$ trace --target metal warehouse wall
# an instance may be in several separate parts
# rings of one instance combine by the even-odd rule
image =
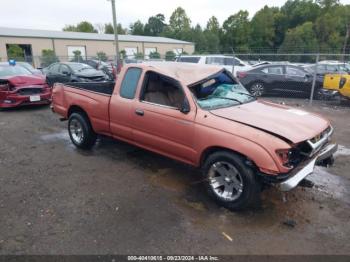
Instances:
[[[13,37],[0,37],[0,57],[2,61],[7,61],[6,44],[30,44],[32,47],[32,55],[36,57],[37,56],[41,56],[42,49],[55,49],[56,55],[61,57],[68,56],[67,46],[86,46],[86,56],[95,56],[97,52],[102,51],[109,55],[114,55],[115,50],[113,41],[80,40],[60,39],[31,38]],[[158,53],[164,55],[167,51],[171,51],[177,48],[182,48],[186,52],[190,54],[194,52],[194,44],[182,44],[160,43],[138,42],[119,42],[119,49],[122,50],[128,47],[136,47],[138,50],[138,52],[144,53],[145,48],[156,48]]]

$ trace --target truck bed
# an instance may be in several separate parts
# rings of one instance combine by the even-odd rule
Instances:
[[[110,132],[109,123],[109,104],[114,88],[114,82],[76,82],[72,83],[62,84],[59,83],[55,84],[53,90],[53,110],[68,119],[70,107],[81,107],[88,115],[92,125],[95,131],[101,134],[107,134]]]
[[[106,82],[77,82],[67,83],[63,85],[73,88],[81,89],[89,91],[103,94],[112,96],[111,95],[113,94],[115,83],[114,81],[110,81]]]

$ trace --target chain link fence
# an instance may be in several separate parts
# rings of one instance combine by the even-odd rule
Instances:
[[[156,53],[145,56],[141,53],[131,55],[121,54],[122,64],[137,63],[141,63],[151,61],[175,61],[191,63],[206,64],[222,66],[234,74],[250,93],[256,96],[279,101],[295,100],[310,104],[315,103],[341,104],[345,101],[350,99],[350,54],[304,54],[288,53],[284,54],[276,53],[244,53],[193,55],[178,55],[172,52],[167,52],[167,54],[160,54]],[[103,54],[99,56],[83,56],[79,55],[73,56],[36,56],[16,59],[19,61],[26,61],[37,68],[44,68],[55,62],[76,62],[87,63],[96,68],[101,64],[105,65],[116,64],[116,56]],[[0,61],[6,61],[8,58],[0,58]]]

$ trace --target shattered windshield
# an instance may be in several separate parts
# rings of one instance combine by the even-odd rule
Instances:
[[[250,102],[255,100],[255,97],[250,94],[240,83],[238,83],[229,76],[227,72],[224,71],[203,82],[202,83],[192,87],[191,90],[194,94],[197,100],[199,106],[204,109],[210,110],[225,107],[233,106],[242,104]]]

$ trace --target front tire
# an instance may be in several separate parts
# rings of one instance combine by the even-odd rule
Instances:
[[[81,113],[74,113],[70,115],[68,123],[68,130],[70,138],[73,144],[78,148],[87,150],[92,148],[96,141],[97,137],[96,133],[93,130],[90,122],[86,115]]]
[[[213,154],[208,157],[203,167],[203,172],[205,177],[207,193],[221,206],[223,206],[233,211],[245,209],[256,205],[260,199],[261,185],[251,167],[246,165],[243,157],[230,152],[221,151]]]
[[[250,90],[249,90],[252,95],[256,97],[260,97],[264,95],[265,93],[265,88],[264,84],[260,82],[255,82],[257,83],[253,83],[250,87]]]

